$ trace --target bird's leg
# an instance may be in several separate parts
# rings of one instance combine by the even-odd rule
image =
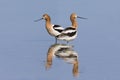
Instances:
[[[67,45],[69,42],[70,41],[67,41]]]
[[[55,36],[55,43],[57,43],[57,38]]]

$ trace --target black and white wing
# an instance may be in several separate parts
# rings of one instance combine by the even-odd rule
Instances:
[[[53,25],[53,29],[59,32],[60,33],[65,29],[59,25]]]
[[[75,28],[69,27],[65,29],[61,32],[61,36],[67,36],[71,37],[75,35],[77,31],[76,30]]]

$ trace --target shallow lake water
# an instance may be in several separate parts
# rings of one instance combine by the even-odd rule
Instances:
[[[30,1],[28,2],[23,0],[19,1],[11,0],[12,1],[2,0],[0,2],[0,8],[1,12],[0,19],[1,24],[0,25],[0,80],[120,80],[120,33],[119,12],[120,14],[119,5],[119,1],[115,0],[116,1],[109,1],[108,5],[108,0],[104,1],[104,0],[96,2],[95,0],[89,1],[81,1],[76,2],[71,0],[69,5],[67,1],[60,0],[62,1],[56,1],[54,0],[49,4],[48,0],[42,1]],[[73,41],[67,43],[63,41],[59,41],[56,45],[54,38],[49,35],[45,29],[45,22],[44,20],[37,23],[34,22],[34,20],[40,18],[45,12],[51,15],[53,23],[58,23],[65,26],[69,26],[70,24],[69,16],[72,12],[76,12],[78,15],[89,18],[86,20],[81,20],[77,19],[79,27],[78,28],[78,34],[77,38]],[[68,5],[65,7],[61,7],[61,5]],[[54,1],[54,5],[51,5]],[[75,5],[73,6],[70,5]]]

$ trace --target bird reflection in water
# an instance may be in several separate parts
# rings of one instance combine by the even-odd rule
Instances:
[[[72,73],[73,71],[73,76],[77,77],[79,74],[79,68],[78,70],[79,67],[78,56],[77,52],[73,50],[73,46],[68,45],[64,44],[53,44],[53,46],[52,44],[48,50],[48,52],[46,62],[46,66],[45,64],[46,69],[52,68],[51,67],[52,65],[53,57],[60,58],[64,60],[64,61],[68,63],[73,64],[73,68]]]

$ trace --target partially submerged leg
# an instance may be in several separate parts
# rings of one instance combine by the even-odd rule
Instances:
[[[55,36],[55,43],[57,43],[57,38]]]
[[[67,45],[69,42],[70,41],[67,41]]]

